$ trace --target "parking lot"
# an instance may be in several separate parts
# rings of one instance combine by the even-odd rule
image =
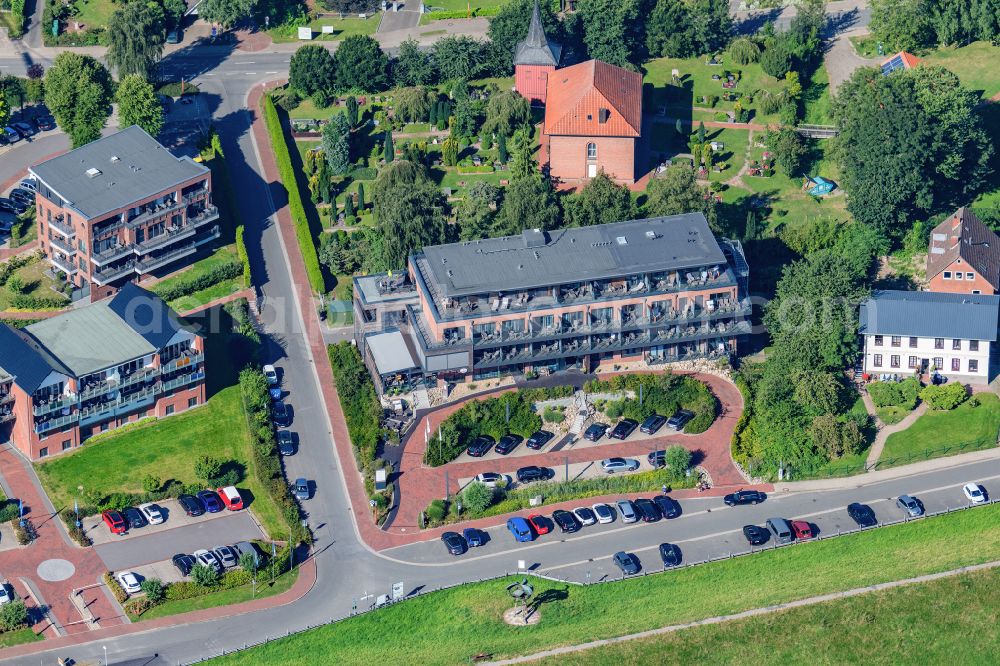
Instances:
[[[549,466],[555,474],[551,481],[559,482],[604,477],[609,475],[602,469],[600,460],[593,461],[577,462]],[[530,486],[530,484],[523,485],[517,482],[516,477],[517,466],[515,461],[507,461],[502,456],[497,461],[497,469],[492,471],[509,475],[513,482],[510,488],[517,488]],[[615,476],[654,470],[646,457],[627,457],[626,460],[634,460],[639,463],[639,468],[632,472],[616,472]],[[464,488],[475,480],[473,476],[459,479],[460,488]]]
[[[120,535],[114,535],[103,521],[101,514],[90,516],[81,521],[85,532],[96,545],[114,542],[116,543],[155,534],[177,528],[225,518],[233,513],[228,511],[223,511],[216,513],[206,513],[196,517],[188,516],[176,500],[171,499],[155,503],[160,507],[165,519],[163,523],[156,525],[149,524],[137,529],[130,529],[127,533]]]

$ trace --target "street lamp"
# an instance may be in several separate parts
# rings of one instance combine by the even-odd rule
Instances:
[[[106,645],[102,646],[104,653],[104,666],[108,666],[107,649]]]

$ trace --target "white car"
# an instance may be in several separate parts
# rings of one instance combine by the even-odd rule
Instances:
[[[982,489],[978,484],[972,483],[968,483],[963,486],[963,492],[966,497],[971,503],[975,504],[986,503],[986,496]]]
[[[115,578],[121,586],[127,593],[132,594],[140,592],[141,588],[139,580],[136,574],[132,572],[127,571],[116,574]]]
[[[581,507],[573,510],[573,513],[583,526],[587,526],[595,524],[598,519],[595,512],[591,509],[586,507]]]
[[[612,523],[615,518],[615,513],[607,504],[601,503],[596,503],[591,507],[595,514],[599,523],[603,524]]]
[[[222,564],[214,552],[205,549],[201,549],[194,552],[193,555],[199,565],[212,568],[218,573],[222,573],[223,569]]]
[[[476,476],[474,480],[490,488],[495,488],[500,481],[506,486],[510,486],[512,482],[511,476],[493,472],[485,472]]]
[[[32,192],[37,192],[37,181],[32,178],[25,178],[19,182],[18,187],[29,190]]]
[[[8,604],[12,602],[13,598],[6,584],[0,584],[0,606]]]
[[[278,375],[276,370],[273,365],[268,364],[263,366],[263,372],[266,378],[268,385],[272,386],[276,386],[278,383]]]
[[[637,460],[618,457],[607,459],[601,461],[601,466],[604,472],[608,474],[625,471],[630,472],[639,469],[639,463]]]
[[[162,524],[165,520],[165,518],[161,507],[154,503],[147,503],[138,506],[139,510],[149,523],[152,525]]]
[[[638,518],[637,512],[634,505],[631,500],[624,499],[617,502],[617,507],[624,523],[632,523],[637,522]]]

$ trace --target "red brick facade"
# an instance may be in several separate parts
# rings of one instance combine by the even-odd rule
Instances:
[[[624,183],[632,183],[635,179],[635,159],[636,139],[627,137],[549,136],[546,142],[548,149],[547,159],[551,176],[561,180],[575,180],[591,178],[603,171],[614,180]],[[591,144],[594,150],[588,149]]]
[[[532,104],[546,104],[546,88],[549,75],[555,71],[555,67],[550,65],[515,65],[515,90]]]
[[[960,258],[930,279],[928,285],[928,290],[934,292],[980,294],[996,294],[994,287],[983,277]]]

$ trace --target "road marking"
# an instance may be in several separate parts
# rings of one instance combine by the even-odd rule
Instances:
[[[243,65],[252,64],[256,64],[256,61],[236,61],[235,64]]]
[[[275,71],[267,71],[269,72],[265,72],[265,74],[276,74],[279,72]]]
[[[244,75],[252,76],[258,74],[255,72],[245,72]]]

